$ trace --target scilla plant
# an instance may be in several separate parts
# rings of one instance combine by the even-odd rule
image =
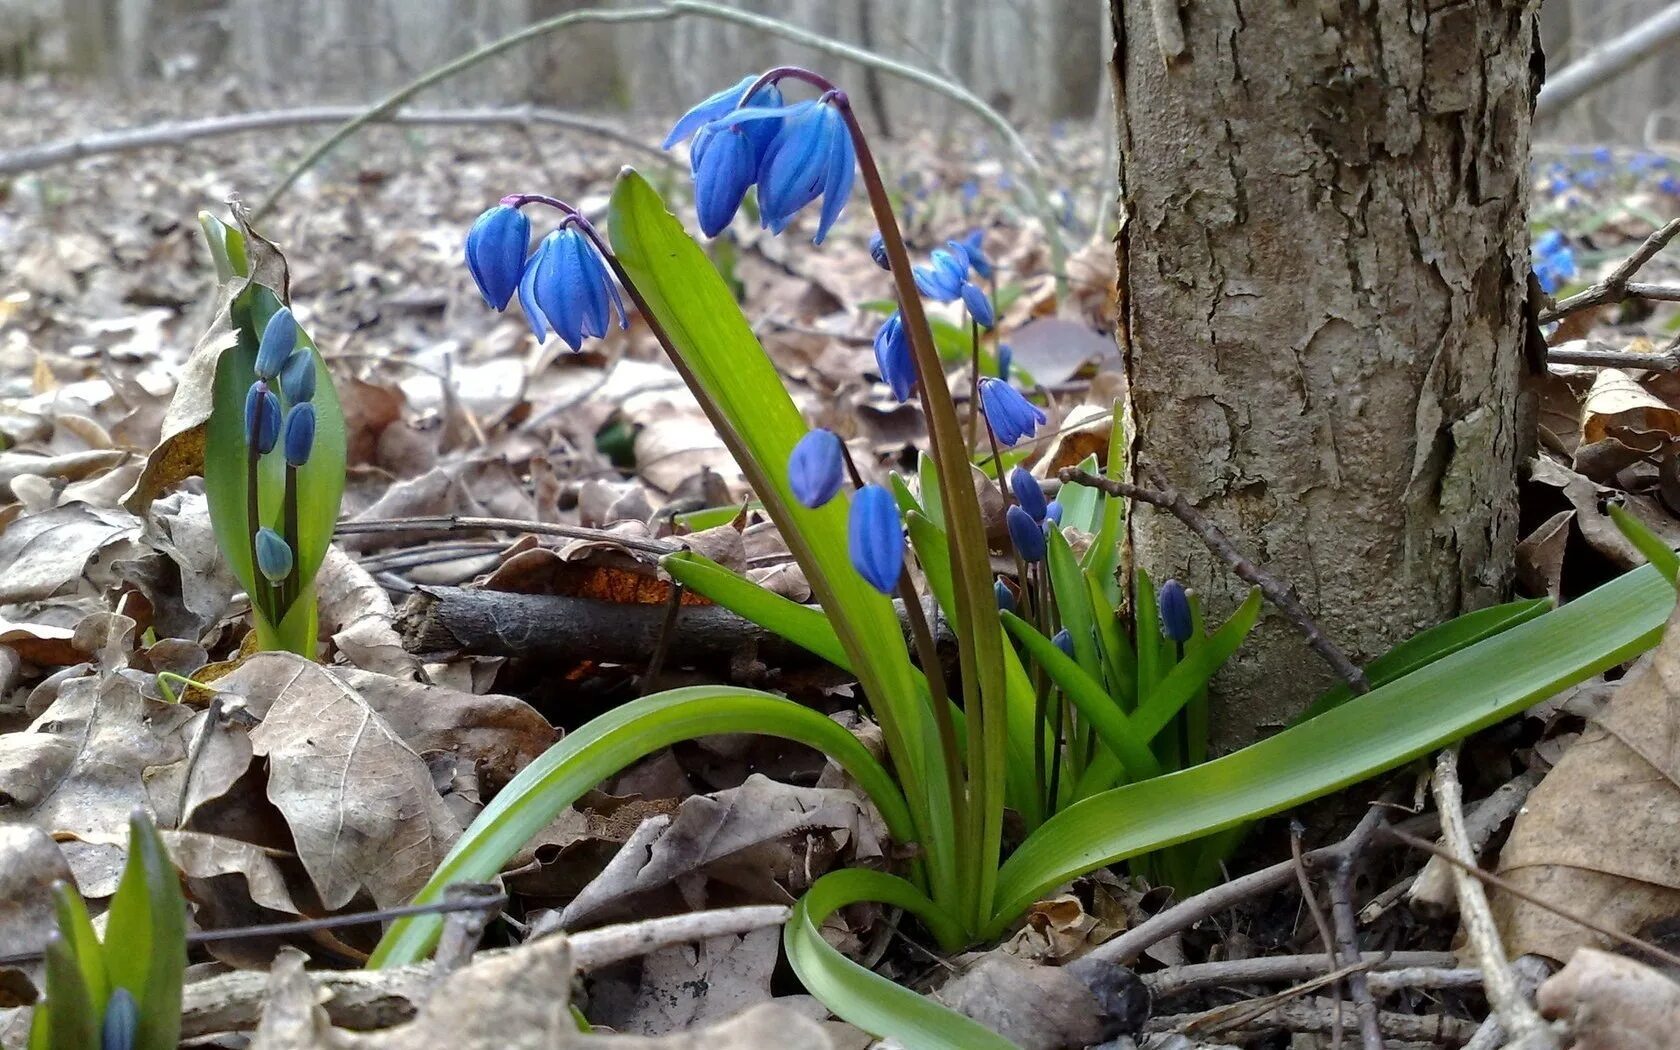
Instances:
[[[998,1035],[847,960],[818,933],[825,916],[853,902],[878,901],[906,909],[948,951],[999,937],[1044,893],[1101,866],[1216,834],[1391,768],[1492,722],[1654,643],[1675,595],[1656,570],[1635,571],[1576,602],[1456,648],[1445,646],[1364,695],[1333,698],[1317,716],[1233,754],[1156,776],[1118,750],[1127,738],[1153,748],[1159,727],[1104,695],[1103,733],[1092,732],[1118,787],[1095,780],[1052,797],[1034,775],[1051,738],[1030,674],[1004,632],[971,457],[885,185],[845,92],[809,70],[785,67],[746,79],[700,103],[673,129],[672,144],[688,138],[704,226],[720,230],[733,221],[748,190],[755,190],[762,224],[781,233],[805,207],[821,200],[815,239],[822,241],[861,176],[899,305],[887,348],[907,369],[930,434],[927,464],[915,490],[901,478],[884,487],[850,479],[837,439],[811,434],[722,278],[644,178],[626,169],[611,196],[608,241],[572,206],[533,193],[507,197],[477,220],[467,238],[468,263],[490,306],[504,308],[516,295],[535,329],[552,328],[569,342],[607,330],[620,287],[658,338],[730,450],[805,573],[822,611],[789,602],[692,553],[666,559],[672,577],[855,675],[886,741],[883,762],[827,717],[783,697],[728,686],[687,688],[638,699],[579,727],[505,786],[454,846],[417,899],[435,901],[452,881],[492,878],[514,853],[599,780],[663,746],[693,736],[744,731],[782,736],[820,749],[851,774],[911,858],[900,873],[847,869],[821,876],[799,901],[783,935],[786,953],[803,983],[841,1017],[914,1048],[1008,1047]],[[913,616],[907,644],[890,596],[920,608],[908,569],[911,554],[958,640],[958,673],[948,694],[943,676],[924,674],[926,628]],[[1006,445],[1034,433],[1044,414],[1009,383],[991,379],[978,392],[988,431]],[[397,921],[372,956],[376,967],[415,962],[431,949],[440,925],[434,916]],[[526,207],[552,208],[558,221],[532,253]],[[1005,807],[1018,810],[1028,835],[1006,858],[1002,845]],[[1054,542],[1034,519],[1015,545]],[[781,91],[808,88],[814,97],[788,103]]]
[[[204,475],[212,525],[220,550],[251,598],[257,649],[291,651],[314,659],[317,639],[317,606],[313,583],[336,525],[346,468],[345,426],[331,379],[316,347],[283,300],[287,290],[284,263],[270,244],[252,245],[246,232],[204,213],[199,217],[223,288],[227,345],[217,360],[204,451]],[[278,288],[253,272],[253,256],[259,252],[277,267]]]

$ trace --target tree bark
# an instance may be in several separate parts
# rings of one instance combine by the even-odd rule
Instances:
[[[1430,624],[1503,597],[1511,577],[1516,523],[1516,419],[1527,271],[1526,176],[1531,110],[1532,5],[1510,1],[1446,6],[1405,0],[1327,0],[1247,9],[1236,0],[1113,0],[1115,81],[1125,222],[1118,244],[1134,462],[1153,465],[1260,562],[1292,582],[1330,635],[1361,662]],[[1331,680],[1278,615],[1270,612],[1218,681],[1212,723],[1216,747],[1237,747],[1283,724]],[[1139,506],[1129,522],[1134,558],[1158,580],[1176,575],[1222,617],[1247,590],[1170,515]]]

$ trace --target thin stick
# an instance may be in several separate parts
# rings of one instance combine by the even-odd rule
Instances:
[[[1353,962],[1361,957],[1357,936],[1357,927],[1352,901],[1351,882],[1364,844],[1380,822],[1371,820],[1367,819],[1344,844],[1327,884],[1335,930],[1338,957]],[[1378,1011],[1364,972],[1361,968],[1349,974],[1346,981],[1359,1020],[1364,1050],[1384,1050],[1383,1034],[1379,1024]]]
[[[663,618],[655,647],[639,683],[639,695],[644,696],[648,694],[661,670],[669,650],[681,609],[684,587],[681,582],[673,581],[670,586]]]
[[[1641,369],[1655,371],[1671,371],[1680,370],[1680,353],[1672,349],[1656,353],[1644,353],[1615,349],[1604,343],[1595,342],[1583,349],[1548,348],[1547,363],[1579,366]]]
[[[1157,1001],[1209,988],[1276,981],[1294,981],[1323,975],[1338,964],[1335,956],[1324,954],[1264,957],[1172,966],[1143,976],[1143,981]],[[1358,962],[1386,992],[1403,987],[1457,985],[1480,985],[1480,971],[1469,971],[1475,978],[1442,975],[1453,972],[1457,959],[1451,952],[1365,952]],[[1392,978],[1384,983],[1376,979],[1385,972]]]
[[[1303,826],[1297,818],[1290,821],[1291,854],[1303,900],[1309,911],[1321,943],[1329,954],[1325,957],[1328,961],[1327,969],[1334,969],[1343,963],[1350,965],[1357,960],[1353,957],[1344,959],[1336,952],[1336,940],[1319,904],[1304,863],[1301,841]],[[1341,984],[1337,983],[1333,987],[1333,999],[1335,1011],[1335,1024],[1332,1035],[1332,1050],[1340,1050],[1343,1034]]]
[[[1110,494],[1145,502],[1170,512],[1200,537],[1209,550],[1226,563],[1239,578],[1259,588],[1263,594],[1303,636],[1309,646],[1357,693],[1369,692],[1371,686],[1364,673],[1322,630],[1299,599],[1292,585],[1274,576],[1243,555],[1224,532],[1176,490],[1163,484],[1152,470],[1146,472],[1153,489],[1092,474],[1077,468],[1065,468],[1058,474],[1064,484],[1071,482],[1093,487]]]
[[[1680,217],[1670,221],[1647,237],[1635,252],[1602,280],[1583,291],[1567,298],[1539,315],[1539,323],[1550,323],[1577,311],[1622,301],[1628,298],[1641,298],[1672,301],[1680,300],[1680,286],[1630,283],[1632,277],[1653,257],[1680,233]]]
[[[661,541],[628,537],[604,530],[524,519],[454,515],[423,516],[359,519],[340,521],[335,527],[335,535],[342,536],[412,532],[449,533],[465,531],[511,531],[589,540],[618,545],[628,550],[650,555],[657,558],[678,550],[678,546]]]

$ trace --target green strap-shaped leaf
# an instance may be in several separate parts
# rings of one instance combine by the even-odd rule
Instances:
[[[1612,503],[1609,509],[1610,516],[1619,529],[1650,563],[1672,582],[1676,581],[1680,568],[1680,558],[1670,546],[1623,507]]]
[[[961,934],[956,921],[943,913],[911,884],[880,872],[846,868],[820,877],[796,904],[784,931],[784,948],[790,963],[806,988],[839,1017],[873,1034],[891,1038],[911,1050],[1014,1050],[1016,1045],[976,1022],[848,960],[825,941],[818,930],[823,920],[837,909],[853,903],[872,901],[900,907],[922,919],[940,940]]]
[[[1041,894],[1087,871],[1281,810],[1373,776],[1491,724],[1655,645],[1675,604],[1675,590],[1655,568],[1645,567],[1627,574],[1558,609],[1472,645],[1312,719],[1234,753],[1192,768],[1105,792],[1078,803],[1047,821],[1004,864],[998,884],[999,906],[985,934],[996,937]]]
[[[104,1005],[110,994],[110,981],[105,960],[105,953],[92,924],[84,902],[74,886],[60,882],[53,887],[55,911],[60,935],[64,938],[77,962],[91,1001],[95,1004],[95,1013],[102,1016]]]
[[[96,1004],[92,1001],[73,950],[68,941],[59,936],[49,941],[46,949],[45,970],[47,1003],[44,1009],[38,1008],[34,1019],[31,1040],[32,1045],[38,1040],[50,1050],[91,1050],[99,1045],[99,1021],[104,1003]]]
[[[680,583],[725,608],[846,671],[851,671],[850,659],[827,617],[820,611],[778,595],[693,551],[681,551],[665,556],[660,566]]]
[[[174,1050],[179,1040],[183,976],[186,964],[185,927],[185,903],[176,869],[149,817],[139,812],[130,819],[129,849],[125,868],[109,910],[105,940],[106,965],[112,989],[125,988],[133,997],[139,1013],[134,1050]]]
[[[878,809],[892,834],[902,842],[914,841],[915,830],[903,797],[891,775],[850,732],[826,716],[789,700],[756,691],[723,687],[696,687],[659,693],[615,708],[578,728],[538,757],[503,788],[460,837],[413,902],[423,904],[438,900],[450,883],[488,880],[526,843],[585,792],[642,757],[675,742],[715,734],[749,732],[785,738],[817,748],[851,774]],[[399,919],[385,934],[368,964],[374,968],[418,962],[431,950],[442,924],[436,915]]]

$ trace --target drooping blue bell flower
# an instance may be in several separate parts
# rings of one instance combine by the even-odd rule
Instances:
[[[1157,593],[1157,604],[1162,634],[1173,642],[1182,644],[1192,636],[1193,624],[1187,592],[1183,585],[1175,579],[1168,579],[1160,587]]]
[[[995,319],[992,305],[985,292],[972,282],[965,280],[960,287],[960,295],[971,318],[983,328],[990,330],[994,325]]]
[[[868,249],[871,257],[880,269],[891,272],[890,261],[882,234],[877,230],[872,234],[868,243]]]
[[[880,485],[870,484],[860,489],[852,500],[849,521],[849,552],[853,566],[870,585],[883,594],[893,594],[903,569],[905,557],[904,539],[896,503],[891,493]]]
[[[313,355],[308,348],[299,348],[288,357],[279,374],[279,387],[289,404],[297,404],[312,401],[316,387],[317,380]]]
[[[821,244],[849,198],[855,174],[855,151],[845,119],[829,96],[768,110],[738,111],[737,123],[745,124],[778,119],[782,124],[762,155],[757,177],[758,200],[762,224],[774,233],[782,234],[798,212],[821,196],[823,202],[813,243]]]
[[[308,460],[312,451],[316,430],[316,410],[310,402],[295,403],[286,413],[281,444],[285,460],[291,467],[302,467]]]
[[[692,156],[694,187],[697,218],[702,231],[708,237],[715,237],[732,222],[747,192],[756,181],[759,158],[752,142],[742,128],[725,128],[707,135],[703,148],[697,139],[697,151]]]
[[[878,329],[873,342],[878,372],[891,389],[896,400],[904,404],[915,390],[916,377],[912,348],[900,315],[896,310]]]
[[[984,253],[983,244],[984,230],[975,228],[959,242],[964,249],[970,266],[979,277],[986,279],[993,277],[994,269],[992,262]]]
[[[257,566],[262,575],[272,583],[280,583],[290,575],[293,565],[293,553],[289,544],[275,531],[266,527],[258,528],[255,538],[255,547]]]
[[[119,987],[112,991],[107,1001],[101,1027],[100,1050],[133,1050],[138,1029],[139,1013],[137,1004],[131,992],[127,988]]]
[[[1567,242],[1565,237],[1561,231],[1554,229],[1548,229],[1535,239],[1532,246],[1532,250],[1535,254],[1543,256],[1551,254],[1566,247]]]
[[[843,451],[839,437],[828,429],[816,429],[807,433],[795,446],[789,458],[788,473],[789,485],[798,501],[807,508],[816,509],[826,504],[839,492],[844,476]]]
[[[280,405],[278,400],[263,380],[259,379],[249,388],[245,404],[244,429],[247,445],[259,454],[266,454],[274,448],[279,436],[281,420]]]
[[[1052,642],[1062,653],[1070,658],[1074,658],[1075,654],[1073,642],[1070,631],[1065,627],[1057,631],[1052,638]]]
[[[1044,527],[1018,505],[1010,505],[1005,516],[1007,529],[1017,553],[1028,563],[1042,561],[1046,553],[1046,537]]]
[[[1051,500],[1046,507],[1045,520],[1058,525],[1062,524],[1063,510],[1062,504],[1057,500]]]
[[[937,249],[932,252],[928,264],[912,267],[912,274],[918,290],[929,299],[940,302],[953,302],[961,296],[963,285],[967,278],[968,268],[966,253],[954,242],[945,249]]]
[[[606,264],[588,237],[571,225],[548,234],[528,261],[519,288],[520,301],[534,333],[540,341],[545,337],[544,321],[573,351],[580,350],[584,337],[603,337],[612,323],[615,307],[622,328],[628,325],[627,315]]]
[[[727,116],[739,107],[746,92],[759,77],[755,75],[748,75],[735,84],[712,95],[686,112],[675,124],[662,144],[662,148],[667,150],[685,140],[698,134],[706,126]],[[768,85],[755,92],[748,105],[756,107],[776,108],[781,106],[782,99],[779,89],[773,85]],[[753,133],[764,136],[760,149],[774,137],[776,126],[772,124]]]
[[[1002,579],[995,579],[994,584],[994,595],[997,606],[1000,611],[1015,612],[1017,607],[1015,594]]]
[[[1023,466],[1016,466],[1011,472],[1008,479],[1010,491],[1022,508],[1036,521],[1042,521],[1046,517],[1047,505],[1045,495],[1038,479]]]
[[[1001,344],[997,352],[997,378],[1003,381],[1009,381],[1014,352],[1009,344]]]
[[[980,381],[981,406],[988,424],[999,441],[1012,446],[1025,437],[1032,436],[1048,417],[1008,383],[987,377]]]
[[[1532,266],[1536,279],[1547,294],[1552,294],[1561,288],[1576,275],[1577,269],[1572,249],[1561,232],[1554,229],[1545,231],[1534,242],[1532,248]]]
[[[470,272],[487,305],[499,311],[505,309],[520,284],[529,246],[530,220],[517,208],[507,204],[497,204],[480,214],[469,229],[465,249],[466,261]]]
[[[282,306],[270,318],[260,336],[254,370],[259,378],[272,381],[276,378],[295,346],[297,337],[297,324],[289,308]]]

